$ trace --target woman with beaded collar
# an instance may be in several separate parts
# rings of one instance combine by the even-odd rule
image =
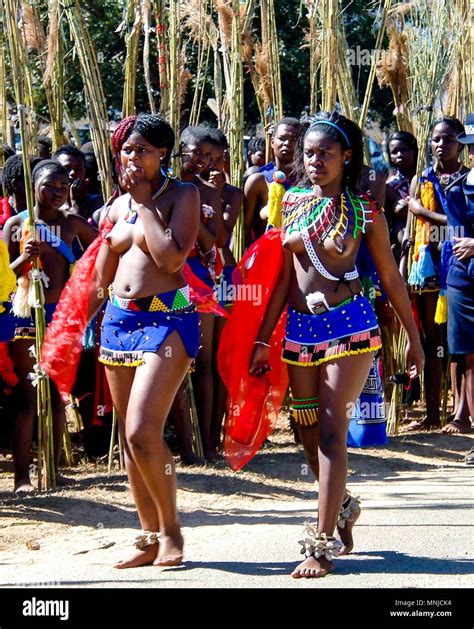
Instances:
[[[333,557],[352,550],[352,527],[359,513],[357,504],[346,491],[347,463],[347,433],[350,414],[367,378],[374,354],[381,344],[380,333],[374,311],[362,291],[355,262],[361,239],[365,239],[384,288],[408,335],[407,364],[412,378],[422,370],[424,357],[404,284],[392,255],[385,218],[371,198],[358,192],[355,186],[362,166],[362,134],[357,124],[334,112],[321,114],[302,126],[295,157],[294,174],[301,187],[290,189],[285,196],[283,206],[283,267],[280,279],[270,299],[256,338],[249,372],[262,377],[270,368],[270,338],[283,310],[288,306],[288,313],[282,360],[287,363],[293,399],[293,414],[307,459],[319,482],[318,524],[307,526],[301,545],[305,560],[291,573],[294,578],[322,577],[333,570]],[[342,543],[332,536],[337,524]]]

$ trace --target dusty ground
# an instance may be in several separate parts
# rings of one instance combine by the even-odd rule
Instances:
[[[64,472],[76,481],[73,486],[38,495],[18,497],[12,494],[12,463],[8,456],[0,459],[0,508],[2,516],[0,526],[0,551],[5,561],[0,564],[0,584],[11,585],[22,583],[26,578],[13,567],[41,564],[42,569],[38,578],[53,581],[59,556],[108,565],[115,559],[124,555],[124,547],[129,545],[138,528],[138,522],[125,474],[117,470],[109,477],[106,467],[88,464],[68,469]],[[270,513],[281,508],[286,512],[283,520],[280,513],[278,523],[291,524],[293,528],[302,524],[301,502],[311,514],[315,504],[314,481],[306,466],[302,452],[294,443],[290,432],[281,426],[272,436],[268,444],[242,472],[234,472],[227,468],[178,468],[178,504],[184,531],[212,526],[212,534],[220,543],[234,546],[236,540],[222,539],[230,527],[251,522],[272,524]],[[439,432],[405,434],[392,438],[387,446],[377,448],[351,449],[349,455],[349,487],[355,484],[358,494],[377,486],[383,487],[385,496],[391,491],[385,480],[420,479],[429,484],[444,472],[449,472],[455,481],[457,472],[464,477],[470,470],[462,461],[464,455],[473,445],[473,435],[446,435]],[[124,580],[123,571],[114,571],[118,579]],[[261,508],[266,516],[259,520]]]

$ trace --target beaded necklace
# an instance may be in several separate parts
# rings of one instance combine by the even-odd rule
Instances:
[[[328,237],[334,240],[339,236],[343,238],[350,233],[355,239],[358,234],[365,231],[366,224],[371,221],[370,215],[372,214],[373,208],[369,199],[363,196],[354,195],[348,189],[336,197],[318,198],[311,191],[293,189],[296,198],[290,210],[286,209],[287,215],[284,220],[284,227],[288,233],[297,232],[301,234],[308,256],[318,272],[326,278],[335,281],[341,281],[341,279],[331,274],[324,266],[318,256],[313,244],[313,240],[322,245]],[[344,274],[343,281],[349,281],[358,278],[357,268]]]
[[[138,217],[138,210],[129,207],[126,215],[124,219],[127,223],[134,224]],[[165,179],[161,186],[151,197],[154,202],[164,191],[167,187],[169,183],[171,178],[169,175],[165,175]]]

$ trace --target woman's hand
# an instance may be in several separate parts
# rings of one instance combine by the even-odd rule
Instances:
[[[262,344],[256,343],[251,356],[249,372],[253,375],[260,377],[272,369],[270,365],[269,360],[270,348]]]
[[[145,179],[145,174],[143,169],[135,166],[129,166],[122,170],[121,177],[121,184],[127,192],[129,192],[132,197],[137,204],[146,204],[150,202],[153,193],[152,192],[151,184]]]
[[[453,252],[456,257],[460,260],[468,259],[474,256],[474,238],[465,238],[454,237],[453,239],[456,243],[453,247]]]
[[[423,214],[424,213],[424,209],[420,201],[409,196],[407,196],[406,199],[408,202],[408,207],[411,213],[415,215],[415,216],[419,216]]]
[[[420,340],[416,339],[415,341],[408,341],[408,342],[405,354],[406,359],[407,371],[411,379],[421,375],[423,370],[425,359],[424,352]]]
[[[25,242],[24,246],[23,255],[26,262],[32,259],[40,256],[41,250],[41,242],[34,239],[29,239]]]

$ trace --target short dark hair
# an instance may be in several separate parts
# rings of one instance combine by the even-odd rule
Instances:
[[[48,160],[43,160],[34,167],[32,174],[33,186],[35,186],[38,180],[42,175],[46,171],[65,175],[68,179],[68,173],[66,169],[62,164],[54,159]]]
[[[45,135],[38,135],[37,140],[37,141],[39,145],[43,145],[45,147],[50,151],[52,150],[52,139]]]
[[[13,194],[13,179],[24,179],[24,174],[23,159],[21,154],[15,154],[7,159],[4,165],[2,173],[2,184],[8,194]],[[38,157],[29,157],[31,171],[43,160]]]
[[[290,117],[283,117],[276,123],[273,130],[272,137],[275,137],[277,131],[279,127],[284,125],[292,127],[299,129],[301,125],[301,121],[296,118]]]
[[[209,132],[214,141],[225,150],[229,150],[229,144],[226,136],[222,130],[218,128],[211,128],[210,127]]]
[[[179,153],[181,155],[183,149],[194,142],[199,143],[204,142],[219,146],[221,146],[221,141],[211,133],[212,129],[201,126],[187,126],[182,132],[180,136]]]
[[[351,148],[352,156],[350,162],[344,166],[344,184],[353,190],[357,190],[357,183],[361,174],[363,162],[363,133],[356,123],[335,111],[330,112],[320,112],[302,123],[295,151],[295,155],[291,177],[302,186],[307,186],[311,185],[304,166],[304,141],[307,134],[315,129],[340,144],[343,150]],[[324,124],[324,121],[329,122],[333,124]],[[332,126],[336,125],[339,129]]]
[[[443,116],[434,120],[431,126],[431,131],[433,131],[436,126],[440,124],[445,124],[453,129],[456,133],[458,135],[465,132],[464,126],[460,120],[452,116]]]
[[[266,143],[264,138],[257,136],[252,136],[249,141],[247,147],[247,157],[259,151],[265,152]]]
[[[395,141],[400,141],[402,142],[413,151],[415,163],[417,161],[418,155],[419,150],[416,137],[411,133],[407,131],[396,131],[390,135],[387,141],[387,149],[389,148],[390,142]],[[389,149],[387,151],[388,153],[389,164],[394,167],[395,167],[391,160],[390,153]]]
[[[81,160],[85,164],[85,158],[84,154],[81,150],[74,146],[69,144],[70,145],[64,145],[60,147],[56,150],[52,156],[52,159],[56,159],[62,155],[67,155]]]

